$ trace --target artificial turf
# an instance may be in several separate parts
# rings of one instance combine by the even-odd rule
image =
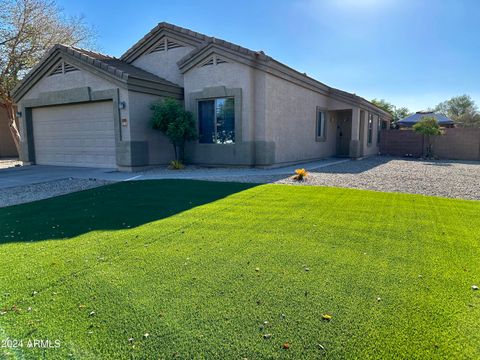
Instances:
[[[167,180],[159,181],[126,182],[33,203],[0,209],[0,346],[0,358],[155,359],[181,358],[230,359],[401,358],[410,359],[443,358],[467,359],[480,358],[480,292],[470,289],[473,284],[480,285],[480,202],[347,189]],[[46,343],[28,349],[28,339],[60,340],[60,347],[42,348]],[[6,348],[5,338],[23,341],[23,347]],[[330,322],[321,318],[326,314],[332,316]]]

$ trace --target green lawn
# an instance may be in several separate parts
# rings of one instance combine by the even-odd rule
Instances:
[[[255,186],[243,184],[168,180],[160,181],[126,182],[34,203],[0,209],[0,339],[23,339],[24,348],[10,349],[0,348],[0,358],[153,359],[187,358],[228,359],[402,358],[409,359],[444,358],[467,359],[480,358],[480,292],[470,289],[473,284],[480,285],[480,202],[334,188],[269,185]],[[28,339],[61,340],[61,347],[51,349],[27,348]],[[331,321],[322,320],[322,314],[332,315]],[[282,348],[287,341],[290,349]]]

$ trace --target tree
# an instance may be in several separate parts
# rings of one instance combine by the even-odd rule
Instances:
[[[380,99],[380,100],[375,98],[370,101],[376,106],[391,114],[393,117],[395,110],[395,106],[384,99]]]
[[[473,127],[480,128],[480,114],[479,112],[475,112],[470,110],[457,117],[452,118],[456,123],[458,126],[465,127]]]
[[[405,107],[395,108],[394,122],[396,123],[400,120],[412,115],[412,112],[407,108]]]
[[[460,95],[452,98],[446,101],[442,102],[435,107],[435,111],[443,114],[455,121],[459,126],[468,127],[480,127],[480,114],[477,106],[471,97],[467,95]]]
[[[192,113],[184,110],[181,104],[177,101],[171,98],[164,99],[165,100],[153,103],[151,107],[153,114],[151,121],[152,128],[160,131],[168,137],[173,146],[174,150],[175,160],[183,161],[185,144],[188,141],[195,140],[197,137],[196,128]]]
[[[422,134],[423,137],[427,139],[427,148],[426,157],[429,158],[433,157],[433,152],[431,142],[430,140],[432,136],[438,136],[442,134],[440,127],[437,121],[434,117],[423,116],[420,121],[413,126],[414,131],[418,133]]]
[[[60,43],[67,45],[92,45],[94,34],[91,28],[86,26],[82,17],[66,17],[61,9],[54,0],[0,0],[0,101],[7,110],[9,128],[18,151],[20,144],[20,135],[16,123],[16,116],[15,105],[11,93],[28,71],[45,56],[46,52],[54,45]]]
[[[376,106],[391,114],[392,116],[392,123],[391,125],[395,126],[398,121],[410,115],[411,115],[411,113],[409,109],[405,107],[402,107],[398,108],[394,105],[388,102],[384,99],[374,99],[370,101]]]

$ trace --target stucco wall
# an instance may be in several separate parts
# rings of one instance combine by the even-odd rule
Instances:
[[[69,73],[43,77],[26,93],[18,104],[19,109],[22,109],[23,115],[19,120],[22,143],[22,149],[20,157],[23,161],[31,161],[31,149],[29,149],[28,139],[33,134],[27,134],[26,117],[24,103],[38,99],[42,102],[48,103],[57,101],[63,103],[70,101],[58,92],[66,90],[74,91],[76,89],[80,90],[89,87],[91,92],[96,91],[119,89],[119,102],[125,102],[126,109],[119,110],[115,107],[114,111],[119,111],[119,118],[128,118],[129,98],[127,90],[98,76],[84,70],[80,70]],[[123,143],[130,141],[130,120],[127,127],[120,127],[121,134],[119,135]],[[75,103],[75,98],[71,100]],[[69,96],[73,95],[70,91]],[[128,162],[126,159],[122,162]]]
[[[266,130],[266,139],[275,142],[275,163],[292,162],[326,157],[334,155],[336,151],[336,123],[332,116],[328,116],[326,127],[326,141],[316,141],[316,111],[317,107],[329,109],[329,98],[316,92],[304,88],[267,73],[266,80],[266,115],[267,119]],[[335,104],[340,108],[348,108],[348,105]]]
[[[172,146],[167,137],[157,130],[152,129],[150,123],[152,112],[150,108],[153,103],[162,99],[161,97],[152,95],[135,92],[129,92],[129,120],[131,131],[131,139],[132,143],[145,143],[145,145],[139,144],[139,152],[146,151],[145,165],[153,165],[166,164],[175,158]],[[140,154],[135,156],[142,156]]]
[[[254,140],[262,141],[261,131],[255,133],[253,118],[257,117],[260,123],[263,111],[261,107],[262,85],[255,85],[256,81],[263,82],[263,75],[257,75],[255,70],[243,64],[230,62],[201,67],[194,67],[184,74],[185,102],[186,109],[196,113],[197,102],[194,94],[211,88],[220,87],[227,89],[241,89],[241,114],[236,113],[236,135],[235,144],[202,144],[195,142],[189,144],[186,155],[189,161],[201,164],[223,165],[255,165],[255,148]],[[240,130],[237,126],[238,117],[240,117]]]
[[[23,99],[37,98],[40,93],[83,87],[87,86],[95,90],[105,90],[114,87],[111,83],[101,78],[83,70],[75,71],[64,74],[60,74],[51,76],[46,76],[39,80],[25,95]]]
[[[142,55],[132,63],[134,65],[181,86],[184,86],[183,76],[179,70],[177,64],[178,61],[191,51],[193,50],[193,47],[186,46],[178,48],[172,49],[166,51],[160,51]]]
[[[434,155],[442,159],[469,160],[480,160],[480,129],[476,128],[445,128],[441,136],[436,136],[431,138],[431,142]],[[386,155],[399,156],[408,156],[420,157],[426,154],[428,142],[422,136],[411,129],[403,130],[383,130],[381,141],[381,153]]]

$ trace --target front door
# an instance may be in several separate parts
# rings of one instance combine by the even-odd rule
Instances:
[[[351,115],[351,111],[339,111],[336,116],[337,120],[336,148],[336,152],[337,156],[349,156],[352,124]]]

